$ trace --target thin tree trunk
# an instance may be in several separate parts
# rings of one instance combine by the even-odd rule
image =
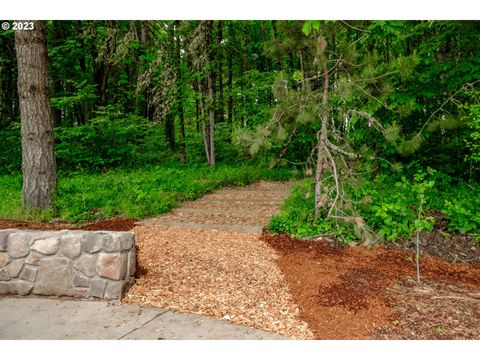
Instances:
[[[217,52],[218,72],[217,78],[218,82],[218,89],[219,93],[217,110],[218,116],[218,121],[223,122],[225,121],[224,116],[225,118],[224,109],[224,100],[223,77],[223,50],[222,46],[223,34],[223,21],[219,19],[217,26],[217,40],[218,48]]]
[[[227,111],[227,120],[230,125],[231,126],[233,122],[233,93],[232,95],[233,88],[232,90],[233,84],[233,63],[232,54],[230,50],[228,53],[228,85],[228,90]]]
[[[49,91],[47,45],[44,25],[43,21],[34,21],[34,30],[15,31],[15,41],[18,69],[18,88],[21,122],[22,148],[23,194],[23,208],[29,208],[44,209],[52,205],[52,196],[55,190],[56,182],[56,165],[55,160],[52,116]]]
[[[301,83],[301,88],[303,92],[305,89],[305,79],[306,79],[304,67],[304,63],[302,51],[300,49],[299,54],[299,56],[300,68],[302,76]]]
[[[210,135],[209,124],[205,121],[203,128],[204,142],[205,151],[207,159],[207,163],[210,164]],[[198,84],[198,91],[201,97],[199,101],[201,114],[201,118],[204,119],[205,117],[205,109],[204,98],[203,87],[200,80],[197,84]]]
[[[55,44],[61,43],[64,38],[64,32],[62,28],[61,29],[62,22],[54,21],[53,24],[53,40]],[[62,82],[61,84],[62,79],[58,76],[54,76],[52,79],[53,87],[53,92],[52,97],[57,97],[61,96],[62,90]],[[52,110],[52,114],[54,126],[58,126],[61,125],[61,109],[53,108]]]
[[[248,59],[247,55],[248,49],[247,50],[248,36],[248,22],[246,21],[244,21],[243,32],[243,44],[242,63],[242,72],[243,74],[246,70],[247,72],[248,63]]]
[[[206,63],[207,73],[207,83],[209,104],[208,109],[209,117],[208,132],[208,136],[209,144],[208,142],[209,162],[209,166],[215,166],[215,140],[214,136],[215,114],[215,103],[214,84],[213,80],[212,57],[212,27],[213,21],[206,21],[205,26],[206,35],[207,43],[207,59]]]
[[[326,40],[320,35],[317,40],[319,49],[321,66],[322,66],[324,82],[323,83],[322,108],[321,113],[321,121],[322,127],[318,134],[318,146],[315,185],[315,218],[318,219],[322,209],[326,203],[327,199],[327,193],[323,194],[323,173],[326,166],[328,147],[327,149],[328,127],[328,99],[329,77],[329,72],[327,64],[327,60],[325,54],[325,49],[327,45]]]
[[[165,135],[169,145],[170,151],[175,151],[176,147],[175,136],[175,114],[174,112],[175,108],[169,109],[169,111],[165,119]],[[168,54],[171,60],[175,55],[175,39],[174,28],[173,23],[168,25]]]
[[[210,104],[209,109],[209,147],[210,157],[209,166],[215,166],[215,153],[214,130],[215,120],[214,103],[215,105],[214,99],[213,84],[212,75],[210,71],[207,76],[208,84],[208,95]]]
[[[242,78],[247,70],[248,62],[247,50],[248,51],[247,47],[248,35],[248,25],[247,21],[244,21],[243,28],[243,44],[242,59],[241,76]],[[244,127],[246,125],[245,112],[244,110],[246,106],[246,100],[244,86],[244,81],[242,81],[241,84],[241,96],[242,100],[241,105],[241,122]]]
[[[186,159],[185,131],[184,118],[183,93],[183,78],[181,62],[180,36],[178,31],[179,27],[179,21],[177,20],[175,21],[176,41],[176,58],[177,86],[177,90],[178,114],[180,122],[180,145],[181,157],[180,161],[185,163]]]
[[[196,117],[196,123],[195,121],[196,128],[196,132],[199,133],[200,131],[200,118],[199,114],[200,110],[199,100],[197,99],[195,99],[195,103]]]

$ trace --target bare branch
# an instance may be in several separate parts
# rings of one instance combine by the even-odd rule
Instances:
[[[329,152],[328,147],[326,147],[326,153],[331,163],[332,167],[334,182],[335,182],[336,194],[334,201],[332,203],[327,216],[327,220],[330,217],[331,213],[335,207],[336,204],[338,200],[340,193],[340,187],[339,182],[336,165],[335,161],[332,156],[330,150]]]
[[[361,155],[349,152],[346,151],[333,144],[329,141],[327,139],[326,143],[327,147],[332,150],[336,152],[351,158],[356,158],[360,156]]]

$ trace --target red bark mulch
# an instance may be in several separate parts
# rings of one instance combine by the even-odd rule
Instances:
[[[317,339],[405,339],[409,338],[428,339],[448,338],[453,339],[480,339],[480,266],[471,264],[452,264],[438,258],[425,256],[421,258],[421,267],[422,287],[415,284],[415,258],[411,253],[383,248],[348,247],[333,249],[327,242],[298,240],[285,235],[264,234],[262,239],[274,248],[279,256],[277,262],[285,277],[294,299],[301,309],[301,318],[307,322]],[[422,305],[414,306],[422,295]],[[473,316],[473,320],[467,322],[462,320]]]
[[[42,230],[61,230],[65,229],[72,230],[106,231],[131,231],[135,226],[135,219],[121,218],[113,218],[113,219],[93,221],[94,222],[80,223],[56,222],[30,222],[24,221],[0,220],[0,229],[19,229]]]

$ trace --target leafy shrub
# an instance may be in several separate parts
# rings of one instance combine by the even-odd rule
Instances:
[[[315,222],[314,209],[314,200],[312,182],[311,180],[304,180],[302,183],[294,188],[291,195],[282,206],[280,214],[273,217],[268,225],[268,229],[274,233],[286,233],[291,234],[300,238],[310,237],[318,235],[329,235],[338,237],[345,241],[357,240],[356,234],[347,230],[346,224],[338,223],[334,221],[324,221],[322,218]]]
[[[400,238],[410,238],[415,231],[432,231],[434,219],[425,214],[430,210],[441,210],[449,220],[448,229],[453,232],[468,233],[480,233],[480,186],[463,183],[452,184],[452,178],[427,167],[426,171],[419,170],[412,176],[379,175],[374,181],[363,178],[356,185],[344,189],[352,200],[352,207],[351,212],[363,218],[368,227],[374,231],[383,239],[387,241],[394,241]],[[307,181],[295,188],[292,194],[283,207],[281,213],[272,219],[269,226],[271,231],[288,233],[301,237],[311,236],[327,233],[332,233],[344,240],[351,241],[359,238],[355,232],[355,228],[345,223],[336,223],[332,220],[314,219],[314,198],[312,182]],[[312,196],[305,196],[308,192]]]
[[[457,231],[463,234],[468,233],[480,234],[480,187],[476,186],[477,187],[463,185],[454,191],[454,195],[444,199],[444,204],[441,210],[446,215],[449,220],[448,228],[453,231]]]
[[[56,151],[56,155],[59,168],[64,169],[79,170],[99,170],[111,168],[122,165],[127,166],[132,164],[135,160],[138,149],[144,140],[148,125],[148,121],[140,116],[129,115],[121,119],[116,119],[109,116],[103,116],[92,119],[85,125],[73,127],[61,127],[55,129]]]

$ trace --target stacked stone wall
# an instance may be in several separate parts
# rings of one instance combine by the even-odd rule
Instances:
[[[127,287],[133,283],[134,279],[136,259],[134,234],[130,232],[101,232],[79,231],[28,231],[12,229],[0,231],[0,295],[32,295],[65,296],[80,298],[115,299],[120,299]]]

